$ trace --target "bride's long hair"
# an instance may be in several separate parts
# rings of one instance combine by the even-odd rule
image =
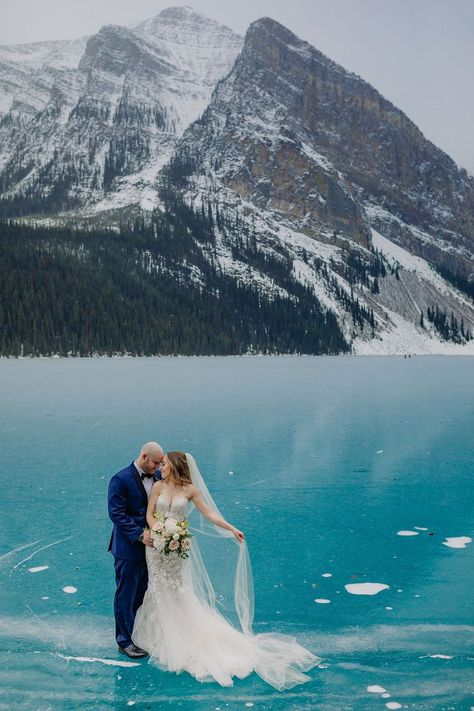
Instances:
[[[170,466],[170,473],[169,477],[172,483],[176,485],[184,486],[188,484],[192,484],[192,480],[190,471],[185,452],[179,451],[171,451],[166,453]]]

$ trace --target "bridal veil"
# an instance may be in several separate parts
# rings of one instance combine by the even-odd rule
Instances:
[[[193,536],[189,566],[186,566],[187,583],[202,604],[215,609],[244,634],[250,641],[256,653],[255,671],[268,683],[279,690],[287,689],[310,679],[304,672],[317,665],[321,660],[299,644],[294,638],[276,633],[254,634],[252,629],[254,613],[254,596],[252,571],[246,542],[238,543],[232,533],[213,524],[192,505],[189,514],[190,525]],[[198,488],[207,506],[218,515],[222,515],[210,493],[193,456],[187,452],[186,456],[193,484]],[[205,560],[212,561],[212,580],[205,564]]]

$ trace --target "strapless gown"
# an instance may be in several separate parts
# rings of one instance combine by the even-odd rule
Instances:
[[[255,672],[277,689],[286,689],[309,680],[305,672],[317,665],[321,660],[299,644],[294,638],[276,633],[249,634],[237,629],[212,606],[204,604],[193,592],[185,569],[191,562],[172,553],[168,555],[154,548],[147,547],[146,552],[149,577],[149,584],[142,605],[137,612],[132,638],[134,643],[149,652],[149,662],[164,670],[178,672],[186,671],[201,682],[214,681],[223,686],[232,686],[234,677],[243,678]],[[184,496],[175,497],[171,504],[164,495],[160,493],[155,507],[166,516],[172,515],[176,520],[185,520],[189,502]]]

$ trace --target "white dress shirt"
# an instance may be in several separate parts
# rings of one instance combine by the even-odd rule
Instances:
[[[146,476],[142,480],[143,485],[147,493],[147,497],[149,498],[153,484],[154,484],[154,477],[150,477]],[[135,462],[134,463],[134,464],[136,468],[140,475],[144,474],[145,473],[143,469]]]

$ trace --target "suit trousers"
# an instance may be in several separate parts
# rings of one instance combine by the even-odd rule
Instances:
[[[148,574],[146,561],[126,560],[115,558],[115,568],[116,590],[114,601],[114,608],[117,645],[124,648],[132,643],[132,633],[137,609],[141,606],[148,583]]]

